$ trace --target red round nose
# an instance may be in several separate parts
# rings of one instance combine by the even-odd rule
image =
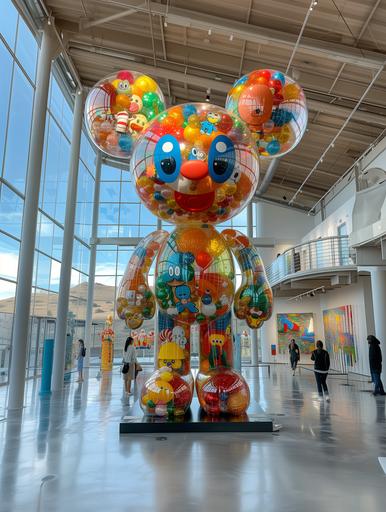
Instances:
[[[181,166],[181,174],[185,177],[192,180],[198,180],[203,178],[208,175],[208,166],[206,162],[201,160],[189,160],[184,162]]]

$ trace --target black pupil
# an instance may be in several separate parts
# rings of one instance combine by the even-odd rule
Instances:
[[[167,174],[173,174],[176,168],[176,163],[174,158],[172,157],[168,157],[170,158],[163,159],[161,162],[161,167],[164,173]]]
[[[227,160],[221,159],[215,159],[213,163],[213,167],[215,172],[219,175],[223,175],[227,170],[228,164]]]

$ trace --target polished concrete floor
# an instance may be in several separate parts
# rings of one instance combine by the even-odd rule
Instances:
[[[250,383],[252,398],[283,427],[275,434],[203,434],[129,435],[120,438],[118,434],[119,418],[129,413],[133,400],[122,397],[122,382],[117,370],[109,377],[97,381],[93,372],[84,384],[70,383],[62,396],[40,399],[36,382],[29,382],[23,416],[8,414],[7,420],[0,422],[0,511],[94,512],[98,511],[211,512],[300,512],[339,511],[383,512],[386,508],[386,477],[378,461],[379,456],[386,457],[386,428],[385,397],[374,397],[366,391],[370,388],[366,378],[352,377],[350,386],[345,386],[345,378],[329,377],[331,404],[318,402],[312,371],[304,369],[294,378],[286,366],[273,367],[270,379],[265,369],[246,369],[244,373]]]

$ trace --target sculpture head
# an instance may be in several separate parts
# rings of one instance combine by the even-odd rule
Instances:
[[[231,114],[223,108],[206,103],[192,103],[170,108],[155,118],[144,130],[142,135],[136,144],[131,161],[131,169],[135,179],[138,195],[149,210],[162,219],[175,224],[188,223],[209,223],[214,224],[226,221],[238,213],[250,200],[257,186],[259,174],[259,162],[248,127],[236,116]]]

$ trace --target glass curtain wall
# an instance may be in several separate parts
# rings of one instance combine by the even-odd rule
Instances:
[[[7,383],[10,355],[20,241],[33,104],[34,99],[38,44],[35,37],[9,0],[2,0],[2,15],[0,19],[0,126],[0,383]],[[63,228],[70,153],[70,144],[73,115],[72,102],[62,91],[60,77],[54,71],[51,76],[44,146],[35,257],[31,310],[27,377],[32,377],[40,374],[43,339],[54,337],[63,239]],[[69,315],[69,329],[76,335],[84,332],[87,289],[89,250],[94,182],[95,154],[87,138],[82,136],[78,186],[78,194]]]

